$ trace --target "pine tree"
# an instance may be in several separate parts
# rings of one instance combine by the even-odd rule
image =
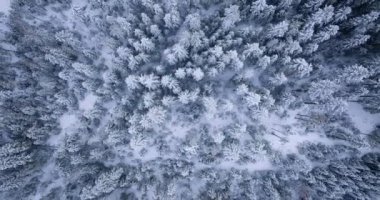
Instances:
[[[362,82],[364,78],[368,78],[370,76],[370,72],[364,67],[360,65],[353,65],[344,68],[342,73],[340,77],[343,80],[347,83],[349,84],[352,83],[358,83]]]
[[[271,18],[275,10],[275,7],[267,4],[266,0],[257,0],[251,4],[251,6],[250,11],[253,19],[259,18],[257,19],[261,20],[270,21]]]
[[[77,71],[80,73],[82,73],[87,76],[90,77],[94,78],[97,77],[96,69],[95,71],[94,68],[89,65],[84,64],[82,63],[76,62],[72,64],[72,67]]]
[[[288,30],[289,26],[289,23],[287,21],[283,21],[279,23],[271,26],[268,29],[265,33],[265,37],[268,38],[279,37],[283,37]]]
[[[250,92],[245,96],[245,100],[248,106],[251,107],[258,106],[259,102],[260,104],[261,97],[260,95],[252,92]]]
[[[119,168],[114,168],[109,171],[101,174],[95,181],[94,185],[89,187],[85,187],[82,191],[81,195],[80,196],[81,199],[92,199],[97,198],[104,194],[112,192],[117,186],[120,178],[123,173],[123,169]]]
[[[68,31],[64,30],[62,31],[61,31],[55,34],[55,39],[56,37],[57,41],[64,43],[73,47],[77,47],[79,45],[79,41],[78,39],[74,37],[74,34]]]
[[[340,87],[333,82],[328,80],[322,80],[320,81],[311,83],[310,87],[308,91],[310,98],[310,99],[314,101],[315,100],[319,101],[320,100],[328,100],[333,98],[333,95],[338,89]]]
[[[140,123],[145,128],[150,128],[157,125],[161,125],[164,121],[166,118],[166,110],[164,110],[164,108],[160,106],[156,106],[158,107],[153,107],[149,109],[145,116],[144,115]]]
[[[231,6],[225,9],[225,16],[222,20],[222,28],[226,30],[227,30],[234,26],[234,24],[240,21],[241,20],[240,17],[239,7],[235,5],[231,5]]]
[[[312,67],[305,59],[301,58],[297,58],[292,60],[288,68],[289,69],[289,73],[290,75],[294,75],[301,78],[308,75],[312,71]]]
[[[153,74],[148,74],[150,75],[142,75],[137,79],[139,79],[139,83],[140,83],[148,89],[151,90],[153,90],[159,87],[160,85],[159,77]]]
[[[169,75],[166,75],[161,78],[161,82],[162,86],[166,87],[173,91],[175,93],[177,93],[181,91],[181,88],[180,88],[178,80],[177,80],[173,77]]]
[[[188,104],[188,103],[196,101],[198,97],[199,91],[200,90],[196,90],[189,92],[191,91],[186,90],[179,93],[178,99],[179,97],[179,101],[183,104]]]
[[[251,43],[253,44],[248,44],[247,43],[246,48],[243,52],[243,55],[247,58],[251,58],[249,57],[255,58],[259,57],[263,54],[263,50],[261,49],[260,48],[258,43]]]
[[[199,68],[196,68],[192,73],[193,78],[197,81],[199,81],[203,79],[204,75],[203,71]]]
[[[168,28],[172,29],[176,28],[180,25],[181,21],[180,13],[176,10],[173,10],[169,12],[170,13],[165,14],[164,18],[165,26]]]

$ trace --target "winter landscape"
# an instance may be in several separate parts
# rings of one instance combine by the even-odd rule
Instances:
[[[9,200],[193,200],[375,200],[380,198],[380,0],[0,0],[0,200]]]

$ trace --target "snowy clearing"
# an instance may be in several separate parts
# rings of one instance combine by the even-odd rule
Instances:
[[[59,118],[60,127],[63,129],[67,129],[72,127],[76,124],[79,123],[78,120],[77,116],[74,114],[69,114],[65,113],[67,114],[62,115],[60,119]]]
[[[11,6],[11,1],[13,0],[0,0],[0,12],[2,12],[6,14],[8,14],[9,11]]]
[[[376,114],[372,114],[367,111],[364,110],[362,105],[358,103],[352,102],[348,104],[348,108],[347,112],[351,118],[356,128],[360,130],[362,133],[367,134],[374,130],[376,126],[380,124],[380,113]]]
[[[96,95],[89,93],[91,94],[87,94],[84,99],[79,102],[79,108],[82,110],[86,111],[90,111],[94,106],[98,97]]]

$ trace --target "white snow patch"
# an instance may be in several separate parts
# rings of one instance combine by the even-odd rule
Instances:
[[[281,138],[269,134],[263,137],[270,143],[270,144],[272,148],[284,154],[298,154],[298,146],[306,142],[315,143],[320,143],[332,145],[333,141],[317,133],[312,132],[308,134],[304,135],[297,134],[284,136],[284,139],[279,139]]]
[[[8,14],[9,11],[11,7],[11,0],[0,0],[0,12],[2,12],[6,14]]]
[[[198,194],[200,190],[201,191],[204,188],[206,184],[206,180],[204,180],[204,179],[193,176],[194,177],[190,177],[190,187],[193,194]]]
[[[77,116],[74,114],[69,114],[65,113],[67,114],[63,114],[59,120],[60,126],[62,129],[66,129],[71,127],[76,124],[76,123],[78,120]]]
[[[269,133],[263,136],[266,141],[267,139],[272,149],[279,151],[284,154],[298,154],[298,146],[306,142],[315,143],[321,143],[329,145],[333,145],[333,141],[329,139],[322,134],[314,132],[306,132],[305,128],[300,125],[296,115],[299,113],[303,113],[302,107],[298,109],[286,111],[288,116],[284,117],[279,117],[276,113],[271,113],[267,115],[263,115],[261,121],[266,128],[268,129]]]
[[[217,167],[217,168],[224,169],[230,169],[247,170],[251,172],[263,170],[269,170],[273,169],[273,167],[269,159],[264,157],[263,158],[255,162],[249,163],[240,164],[235,162],[227,162],[227,161],[220,163]]]
[[[39,200],[51,192],[51,190],[57,187],[65,187],[64,180],[56,171],[57,167],[54,161],[53,160],[49,160],[46,165],[41,169],[43,173],[40,181],[46,183],[44,182],[49,182],[49,185],[47,185],[39,184],[36,193],[32,199],[35,200]]]
[[[52,135],[48,140],[47,143],[50,145],[55,146],[59,146],[63,140],[65,134],[68,134],[72,132],[77,127],[78,123],[77,123],[79,119],[78,118],[75,114],[65,113],[60,117],[58,121],[60,125],[61,130],[62,129],[60,133],[56,135]]]
[[[73,0],[72,3],[72,7],[82,7],[87,6],[85,5],[89,2],[85,0]]]
[[[298,121],[296,118],[297,114],[301,112],[301,109],[296,109],[298,110],[288,110],[287,112],[288,116],[286,117],[280,117],[275,113],[264,112],[260,113],[260,118],[259,118],[261,123],[270,130],[272,128],[278,126],[292,125],[297,123]],[[295,128],[294,126],[291,128]]]
[[[79,102],[79,107],[81,110],[88,111],[92,109],[93,109],[94,106],[98,97],[97,96],[92,94],[92,93],[88,94],[87,94],[84,99]]]
[[[347,112],[349,116],[350,116],[356,128],[360,130],[361,132],[366,134],[369,133],[374,130],[377,124],[380,124],[380,113],[376,114],[372,114],[364,110],[362,105],[358,104],[360,103],[350,102],[352,103],[348,103]]]
[[[154,148],[150,147],[152,148],[147,148],[147,153],[144,154],[141,158],[141,160],[145,162],[148,161],[156,159],[161,157],[161,156],[158,150],[155,149],[157,148]]]
[[[180,138],[185,138],[189,130],[191,130],[192,127],[187,126],[183,125],[173,122],[171,123],[167,126],[167,127],[173,135],[174,136]]]
[[[9,51],[16,51],[17,50],[16,46],[15,46],[11,44],[2,42],[3,43],[0,43],[1,48],[2,48]]]

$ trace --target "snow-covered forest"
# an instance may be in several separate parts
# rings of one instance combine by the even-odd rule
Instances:
[[[243,200],[247,199],[258,200],[374,200],[380,198],[380,0],[0,0],[0,110],[0,200],[86,200],[90,199],[125,200]]]

